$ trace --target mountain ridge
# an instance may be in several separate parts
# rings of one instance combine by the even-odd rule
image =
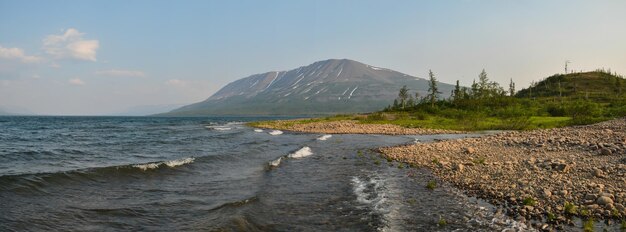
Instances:
[[[428,88],[428,80],[412,76],[389,69],[373,66],[347,59],[329,59],[312,63],[312,64],[285,71],[272,71],[248,76],[231,82],[203,101],[182,107],[160,115],[165,116],[227,115],[292,115],[325,114],[367,112],[379,110],[390,104],[397,95],[397,91],[404,85],[424,96]],[[442,93],[448,93],[454,86],[444,83],[438,83]]]

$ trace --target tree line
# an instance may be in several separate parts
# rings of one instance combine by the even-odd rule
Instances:
[[[478,76],[478,83],[475,79],[470,87],[461,87],[458,79],[455,86],[455,88],[451,91],[449,99],[440,99],[441,93],[437,85],[438,83],[435,75],[430,69],[429,72],[428,90],[426,95],[421,97],[418,91],[414,95],[410,94],[409,89],[406,85],[399,90],[398,97],[394,100],[393,104],[389,106],[385,109],[386,111],[403,110],[414,108],[419,105],[427,104],[431,107],[435,107],[439,101],[445,101],[453,104],[458,105],[465,101],[485,100],[488,99],[510,97],[514,96],[516,92],[515,88],[515,84],[511,78],[508,91],[506,90],[494,81],[490,81],[488,77],[487,72],[483,69]]]

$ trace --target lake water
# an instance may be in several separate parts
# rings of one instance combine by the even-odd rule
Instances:
[[[408,136],[303,134],[287,132],[281,133],[247,127],[243,122],[260,118],[162,118],[140,117],[0,117],[0,231],[49,230],[111,231],[126,230],[187,231],[467,231],[500,231],[507,228],[518,229],[525,226],[496,213],[492,206],[464,195],[441,182],[435,190],[425,188],[426,183],[436,179],[425,170],[412,168],[394,162],[390,163],[371,150],[377,147],[468,136],[463,135]]]

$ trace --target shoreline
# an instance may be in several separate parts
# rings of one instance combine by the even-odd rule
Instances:
[[[508,214],[518,219],[533,221],[539,229],[558,229],[565,225],[574,225],[574,218],[597,220],[611,220],[619,224],[626,219],[626,118],[622,118],[590,125],[517,132],[506,132],[482,137],[440,141],[431,143],[415,144],[379,148],[378,150],[386,159],[404,163],[411,166],[428,168],[435,176],[472,196],[482,198],[502,208]],[[260,127],[311,133],[342,134],[384,134],[391,135],[461,133],[467,132],[410,128],[404,128],[394,125],[383,125],[361,124],[348,121],[314,122],[306,124],[293,124],[289,120],[271,124],[259,124]]]
[[[253,127],[256,127],[266,129],[275,129],[298,132],[309,133],[332,134],[370,134],[393,135],[421,135],[444,134],[463,134],[469,132],[460,131],[437,129],[411,128],[407,128],[396,125],[388,124],[364,124],[354,120],[325,121],[302,123],[298,123],[303,119],[294,119],[292,120],[286,120],[264,121],[256,123]]]

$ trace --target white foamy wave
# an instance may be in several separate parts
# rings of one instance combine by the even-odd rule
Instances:
[[[324,141],[332,137],[332,135],[324,135],[318,138],[317,139],[317,140]]]
[[[354,194],[357,196],[357,202],[361,203],[371,207],[379,213],[385,213],[388,211],[385,206],[387,199],[386,195],[383,190],[382,181],[375,178],[371,178],[368,180],[363,180],[357,177],[353,177],[352,180]]]
[[[303,147],[297,151],[293,153],[288,155],[289,158],[301,158],[312,155],[313,154],[310,148],[306,146],[304,147]]]
[[[279,130],[272,130],[274,131],[270,131],[269,134],[272,135],[279,135],[283,134],[283,132]]]
[[[206,126],[204,127],[211,130],[224,131],[230,130],[232,129],[231,127],[221,126]]]
[[[158,162],[143,164],[133,165],[133,167],[138,168],[144,171],[151,169],[155,169],[160,167],[164,165],[168,167],[173,167],[180,166],[186,164],[193,163],[195,159],[196,158],[191,157],[187,158],[160,162]]]
[[[270,168],[278,167],[280,164],[283,157],[279,157],[278,159],[271,161],[268,163]]]
[[[254,129],[254,132],[258,132],[259,133],[264,131],[261,129]]]

